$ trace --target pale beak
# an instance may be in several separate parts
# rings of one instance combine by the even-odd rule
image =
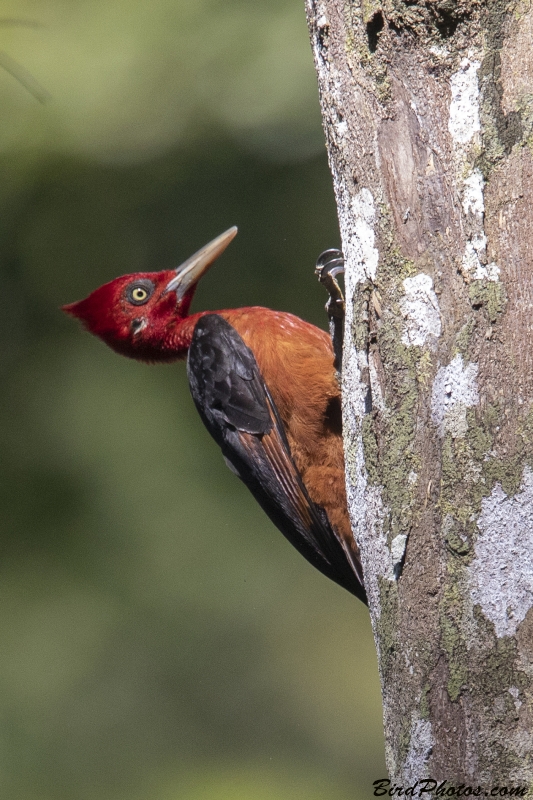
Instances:
[[[178,300],[182,300],[189,289],[194,286],[215,260],[219,257],[236,235],[238,230],[235,225],[207,244],[188,259],[176,269],[176,275],[168,284],[165,289],[165,293],[169,291],[175,291],[177,295]]]

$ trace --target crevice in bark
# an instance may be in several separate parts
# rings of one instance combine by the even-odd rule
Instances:
[[[372,53],[376,52],[379,40],[379,35],[384,27],[384,19],[381,10],[376,12],[366,24],[366,30],[367,34],[369,51]]]
[[[466,19],[466,15],[455,16],[453,13],[449,13],[446,9],[443,9],[439,12],[435,13],[435,25],[440,34],[443,39],[447,39],[453,36],[457,29],[458,25]]]
[[[395,32],[407,31],[417,36],[425,39],[429,37],[442,40],[448,40],[454,37],[460,25],[467,22],[478,12],[480,3],[475,0],[464,0],[460,2],[453,0],[391,0],[387,8],[387,15],[389,23]]]
[[[486,37],[486,53],[480,68],[480,75],[482,94],[483,150],[478,160],[486,179],[496,162],[510,153],[514,145],[522,141],[525,132],[520,111],[518,110],[505,113],[502,108],[501,53],[505,40],[513,26],[512,16],[508,14],[508,5],[506,0],[489,0],[483,21]]]

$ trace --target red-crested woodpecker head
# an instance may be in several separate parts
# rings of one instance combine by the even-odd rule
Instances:
[[[181,356],[180,324],[187,316],[198,281],[236,235],[238,228],[232,227],[202,248],[176,269],[152,273],[139,273],[122,276],[98,288],[83,300],[62,307],[65,312],[80,319],[87,330],[99,337],[114,350],[123,355],[146,361],[164,361],[173,360]]]

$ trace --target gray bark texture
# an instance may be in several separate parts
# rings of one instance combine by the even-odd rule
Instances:
[[[426,777],[477,786],[533,785],[533,8],[530,2],[458,0],[305,0],[346,264],[346,318],[343,373],[343,408],[348,497],[354,533],[361,551],[382,685],[387,764],[392,782],[405,786]]]

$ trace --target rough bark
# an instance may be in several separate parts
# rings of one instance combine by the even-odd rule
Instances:
[[[404,786],[426,777],[477,786],[530,785],[533,781],[533,146],[533,9],[529,3],[463,0],[306,0],[347,271],[346,276],[347,310],[343,375],[344,420],[348,494],[354,533],[361,550],[382,683],[387,763],[392,781]]]

